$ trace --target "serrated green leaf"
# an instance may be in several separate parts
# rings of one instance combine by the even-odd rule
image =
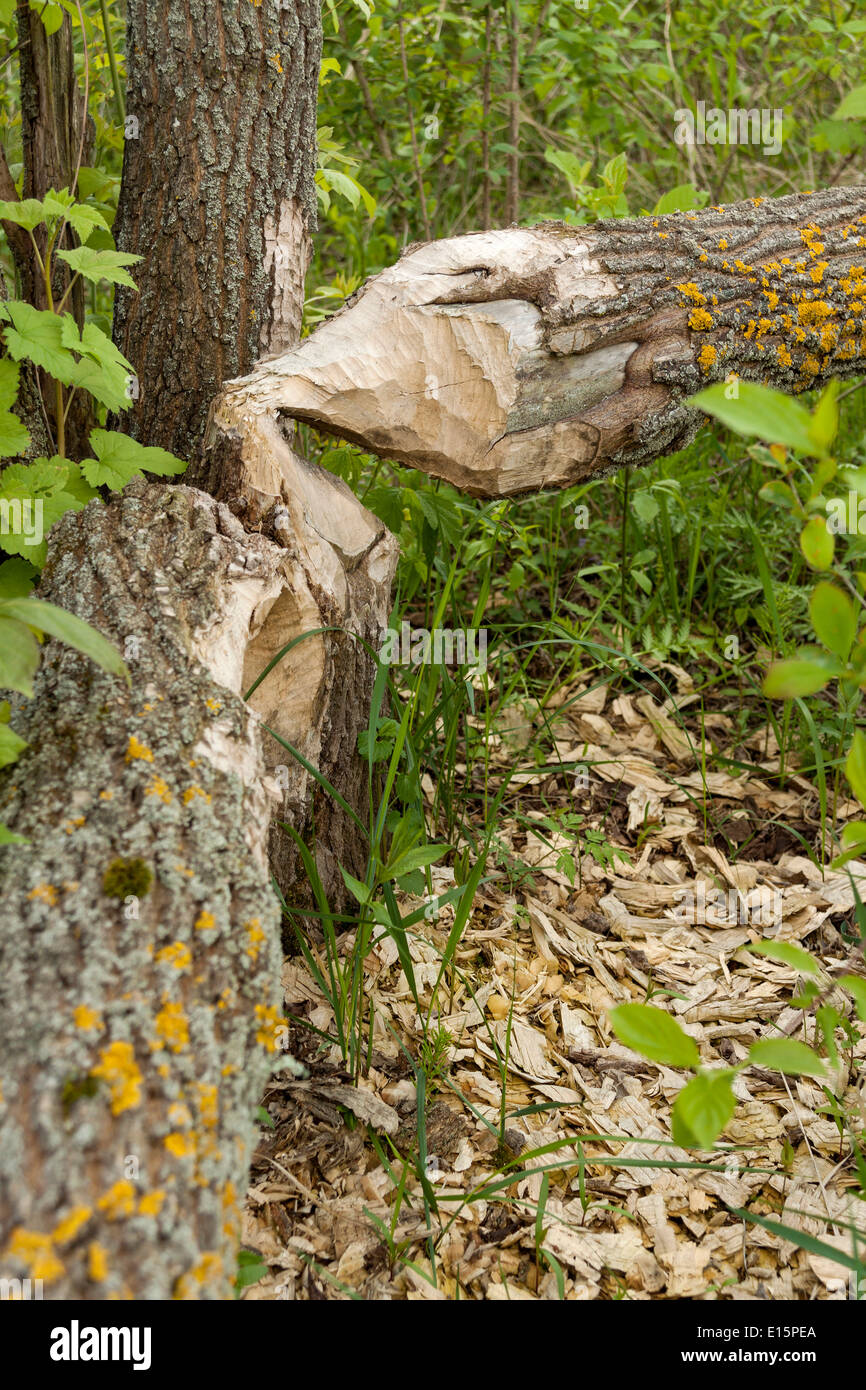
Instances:
[[[183,473],[188,464],[161,448],[143,446],[137,441],[119,432],[98,429],[91,432],[90,443],[97,458],[82,461],[81,471],[86,481],[94,487],[106,485],[119,490],[143,470],[163,477]]]
[[[0,562],[0,599],[25,597],[29,594],[33,587],[36,572],[31,564],[24,559],[17,557]]]
[[[802,553],[810,567],[819,571],[830,569],[833,561],[835,543],[833,534],[829,531],[824,517],[814,516],[805,524],[800,536],[800,545]]]
[[[843,661],[847,659],[857,633],[857,614],[851,599],[838,587],[823,580],[817,584],[810,598],[809,609],[814,631],[824,646]]]
[[[0,358],[0,410],[7,411],[11,410],[15,404],[19,387],[20,366],[10,358]]]
[[[792,1075],[809,1075],[824,1078],[826,1074],[825,1066],[819,1057],[810,1047],[798,1040],[789,1038],[762,1039],[751,1046],[746,1061],[750,1064]]]
[[[97,229],[110,235],[110,225],[101,211],[94,207],[75,203],[67,212],[67,218],[83,245],[89,241],[93,233]]]
[[[810,954],[800,947],[788,942],[778,941],[763,941],[749,944],[746,949],[750,951],[779,961],[804,974],[817,974],[821,968]]]
[[[640,1004],[624,1004],[613,1009],[609,1016],[616,1035],[622,1043],[652,1060],[676,1067],[691,1067],[699,1065],[700,1057],[696,1044],[671,1015],[656,1007]]]
[[[9,221],[27,230],[31,231],[45,219],[45,209],[42,201],[36,199],[0,201],[0,221]]]
[[[0,687],[15,690],[30,698],[33,693],[33,678],[39,666],[40,648],[38,641],[26,625],[10,616],[6,618],[0,611]],[[6,724],[0,727],[0,742],[4,731],[11,732]]]
[[[114,646],[89,624],[55,605],[31,598],[5,600],[0,603],[0,618],[9,617],[36,628],[66,643],[90,658],[111,674],[120,676],[130,682],[129,672],[120,654]]]
[[[0,410],[0,458],[16,457],[23,454],[30,442],[30,433],[14,413],[6,410]]]
[[[17,361],[29,359],[63,384],[71,384],[76,360],[62,342],[62,319],[48,310],[38,310],[20,301],[10,301],[4,306],[13,325],[2,330],[9,354]]]
[[[686,1147],[710,1148],[729,1122],[736,1107],[736,1099],[731,1086],[731,1078],[736,1072],[727,1070],[699,1073],[678,1093],[672,1112],[672,1136],[675,1142]]]
[[[135,255],[105,250],[97,250],[87,246],[82,246],[67,250],[60,250],[56,252],[57,257],[63,260],[78,274],[92,283],[98,283],[103,280],[136,289],[135,282],[123,267],[140,261],[142,257]]]
[[[737,397],[728,398],[729,387],[721,383],[710,387],[689,398],[685,404],[701,409],[735,431],[749,437],[756,437],[770,444],[780,444],[808,455],[814,455],[820,451],[811,434],[812,416],[800,403],[780,392],[750,382],[738,381],[737,386]]]

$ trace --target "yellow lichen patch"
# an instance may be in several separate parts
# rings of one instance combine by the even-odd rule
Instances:
[[[696,308],[691,311],[688,321],[690,328],[695,331],[705,331],[711,328],[713,321],[711,315],[701,308]]]
[[[784,344],[779,344],[776,349],[777,359],[781,365],[788,367],[792,366],[792,359],[789,350]]]
[[[203,909],[200,913],[194,925],[196,930],[208,930],[213,929],[216,925],[216,920],[213,914],[209,911]]]
[[[140,1104],[141,1096],[142,1075],[135,1061],[132,1045],[127,1042],[118,1041],[112,1043],[102,1051],[100,1063],[92,1069],[90,1074],[108,1082],[111,1094],[111,1106],[112,1114],[117,1115]]]
[[[197,1299],[202,1285],[221,1278],[223,1271],[223,1259],[217,1252],[205,1252],[191,1269],[177,1280],[172,1297],[179,1300]]]
[[[151,712],[154,708],[153,704],[149,702],[145,702],[139,712],[140,716],[147,712]]]
[[[777,292],[771,290],[767,290],[762,293],[764,293],[768,303],[768,307],[770,311],[774,311],[779,306],[779,296]]]
[[[222,707],[222,702],[210,696],[205,702],[207,708],[214,712],[218,712]]]
[[[76,1028],[84,1031],[103,1030],[104,1025],[98,1012],[85,1005],[78,1005],[73,1012],[73,1020]]]
[[[805,358],[803,364],[803,370],[813,375],[819,373],[821,369],[820,363],[814,355],[808,354]]]
[[[80,816],[76,818],[68,820],[65,825],[65,832],[69,835],[73,834],[76,829],[82,827],[86,822],[86,817]]]
[[[81,1228],[90,1218],[92,1214],[92,1208],[84,1206],[79,1206],[72,1209],[67,1216],[62,1219],[55,1228],[51,1237],[54,1243],[62,1245],[74,1238]]]
[[[677,285],[678,291],[687,299],[692,301],[697,305],[704,305],[707,301],[706,297],[700,290],[695,282],[688,282]]]
[[[174,1132],[167,1135],[164,1139],[164,1145],[168,1152],[179,1158],[190,1156],[195,1152],[195,1144],[193,1136],[178,1132]]]
[[[701,369],[706,372],[709,371],[716,359],[717,354],[715,347],[710,344],[706,344],[702,347],[698,357],[698,363]]]
[[[254,1009],[259,1025],[256,1034],[256,1040],[265,1047],[268,1052],[275,1052],[278,1047],[278,1035],[286,1026],[286,1022],[274,1007],[257,1004]]]
[[[28,897],[29,900],[43,900],[51,906],[55,906],[57,902],[57,892],[53,885],[46,883],[40,883],[29,892]]]
[[[108,1262],[107,1249],[97,1242],[91,1242],[88,1248],[88,1276],[91,1281],[99,1283],[104,1281],[108,1274]]]
[[[246,948],[246,953],[254,963],[258,959],[262,944],[267,939],[260,923],[260,919],[256,917],[246,923],[245,928],[248,938],[248,944]]]
[[[708,256],[706,252],[702,252],[699,257],[700,262],[705,262],[708,260]]]
[[[740,259],[736,259],[734,262],[734,267],[742,274],[749,274],[753,269],[753,267],[745,263]]]
[[[186,866],[181,862],[179,862],[174,865],[176,871],[188,877],[194,877],[194,870]]]
[[[723,238],[718,243],[718,249],[725,250],[728,248],[728,241]]]
[[[820,334],[820,345],[822,350],[826,353],[830,353],[835,346],[838,339],[838,329],[836,325],[831,323],[825,323]]]
[[[198,1105],[202,1124],[209,1129],[216,1127],[219,1116],[218,1089],[216,1085],[211,1083],[197,1083],[198,1095]]]
[[[808,327],[819,329],[827,318],[831,317],[833,313],[832,307],[825,302],[820,300],[804,301],[798,305],[798,317],[801,323]]]
[[[165,1191],[161,1189],[157,1189],[142,1196],[139,1203],[139,1214],[147,1216],[157,1216],[160,1212],[165,1200]]]
[[[114,795],[114,791],[110,789],[105,789],[100,791],[99,796],[101,800],[109,801],[113,799]]]
[[[822,281],[825,272],[829,264],[827,261],[820,261],[811,267],[809,273],[813,283],[818,284]]]
[[[199,785],[193,784],[184,791],[183,796],[183,801],[186,806],[197,797],[201,798],[207,803],[211,803],[211,795],[203,790]]]
[[[221,1076],[226,1077],[232,1075],[237,1069],[234,1064],[225,1064],[221,1069]]]
[[[188,1022],[181,1003],[165,1002],[155,1019],[156,1038],[151,1045],[157,1048],[165,1046],[175,1053],[182,1051],[189,1043]]]
[[[774,323],[770,318],[763,317],[758,320],[758,337],[763,336],[772,331],[774,327]]]
[[[656,235],[658,235],[660,239],[668,239],[669,234],[665,232],[660,232]]]
[[[19,1227],[13,1230],[5,1253],[5,1257],[19,1260],[26,1266],[32,1278],[40,1279],[46,1284],[62,1276],[65,1272],[65,1267],[54,1249],[52,1237],[41,1233],[29,1231],[25,1228]]]
[[[111,1187],[97,1202],[98,1208],[105,1213],[109,1220],[115,1220],[132,1215],[135,1209],[135,1191],[132,1184],[127,1180],[120,1180]]]
[[[179,971],[189,968],[192,958],[189,948],[183,943],[178,940],[156,952],[155,959],[158,964],[169,964]]]
[[[149,762],[153,762],[153,752],[138,740],[135,735],[130,735],[129,741],[125,757],[127,763],[137,759]]]
[[[144,791],[146,796],[156,796],[166,804],[170,804],[172,800],[172,794],[166,781],[159,774],[155,774]]]

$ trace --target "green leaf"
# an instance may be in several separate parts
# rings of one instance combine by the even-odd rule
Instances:
[[[31,231],[45,219],[45,211],[43,203],[35,198],[26,200],[0,201],[0,221],[9,221],[27,230]]]
[[[1,358],[0,363],[0,410],[6,411],[11,410],[15,404],[19,387],[19,379],[20,369],[18,364],[7,358]]]
[[[66,216],[83,245],[87,243],[95,229],[106,232],[110,235],[110,226],[104,215],[95,207],[77,203],[67,209]]]
[[[850,849],[856,846],[866,845],[866,821],[851,821],[842,829],[841,840],[843,848]]]
[[[34,635],[24,623],[5,616],[0,610],[0,686],[18,691],[29,698],[33,693],[33,679],[38,668],[40,659],[40,646]]]
[[[30,442],[30,433],[14,413],[6,410],[0,410],[0,458],[14,457],[23,454]]]
[[[762,1039],[751,1046],[747,1060],[749,1065],[756,1065],[769,1069],[792,1075],[809,1075],[823,1078],[827,1075],[824,1064],[814,1051],[801,1041],[789,1038]]]
[[[119,432],[96,429],[91,432],[90,444],[97,458],[83,460],[80,466],[82,475],[92,487],[106,485],[118,491],[143,470],[162,476],[175,475],[183,472],[188,464],[161,448],[143,446],[137,441]]]
[[[86,323],[80,335],[72,315],[63,315],[61,334],[63,345],[81,355],[72,369],[69,383],[89,391],[95,398],[112,410],[124,410],[129,408],[128,383],[133,368],[107,335],[92,322]]]
[[[372,889],[355,878],[341,865],[341,873],[347,888],[352,895],[361,905],[366,905],[369,901]]]
[[[387,863],[386,872],[390,878],[407,873],[414,869],[425,867],[441,860],[448,851],[448,845],[425,845],[410,850],[403,854],[395,861]]]
[[[94,661],[109,673],[122,677],[131,684],[128,670],[118,650],[89,624],[53,604],[30,598],[3,600],[0,604],[0,618],[11,617],[47,633],[73,647]]]
[[[788,510],[795,513],[802,510],[798,499],[789,485],[778,479],[771,479],[760,488],[759,497],[765,501],[783,507]]]
[[[135,283],[123,267],[140,261],[142,257],[135,255],[106,250],[96,250],[84,245],[70,250],[60,250],[56,252],[57,257],[63,260],[78,274],[92,283],[98,283],[103,280],[137,289]]]
[[[866,1023],[866,979],[849,974],[838,979],[836,983],[848,991],[854,998],[857,1014],[860,1021]]]
[[[855,795],[862,805],[866,808],[866,735],[859,729],[855,731],[845,766],[846,775]]]
[[[614,1032],[622,1043],[654,1061],[677,1067],[693,1067],[700,1064],[700,1056],[696,1044],[671,1015],[656,1007],[640,1004],[624,1004],[613,1009],[609,1016]]]
[[[30,843],[29,839],[26,837],[11,831],[4,825],[0,823],[0,846],[7,844],[21,843],[25,844]]]
[[[747,945],[746,949],[752,952],[763,955],[781,962],[804,974],[817,974],[821,967],[808,952],[791,943],[779,941],[763,941]]]
[[[736,1107],[736,1099],[731,1086],[731,1078],[736,1072],[727,1069],[699,1073],[679,1093],[672,1109],[672,1136],[675,1142],[685,1147],[710,1148],[729,1122]]]
[[[6,724],[1,724],[0,729],[0,767],[8,766],[17,761],[24,749],[29,745]]]
[[[851,600],[840,588],[823,580],[817,584],[811,596],[809,606],[810,616],[815,633],[826,648],[843,661],[847,660],[857,633],[857,613]]]
[[[746,436],[756,437],[770,444],[780,444],[805,454],[814,455],[820,451],[811,433],[812,416],[800,403],[780,392],[749,382],[740,381],[736,384],[737,396],[729,399],[730,386],[722,383],[712,386],[689,398],[685,404],[701,409],[730,428]]]
[[[833,114],[834,119],[866,118],[866,85],[853,88],[843,99]]]
[[[72,384],[76,361],[62,340],[62,318],[47,310],[37,310],[30,305],[19,301],[10,301],[4,306],[13,325],[4,329],[4,337],[9,353],[16,361],[26,358],[33,362],[63,384]]]
[[[36,572],[33,566],[24,559],[18,558],[12,558],[0,563],[0,599],[26,597],[32,589]]]
[[[833,533],[829,532],[824,517],[814,516],[805,524],[800,536],[800,545],[802,553],[810,567],[818,571],[830,569],[833,561],[835,540]]]
[[[839,412],[837,400],[839,385],[838,380],[831,380],[824,390],[813,412],[810,430],[811,435],[816,444],[821,455],[827,455],[836,437],[839,421]]]
[[[817,661],[794,658],[773,663],[767,672],[762,685],[762,692],[769,698],[795,698],[813,694],[823,689],[836,672],[827,669],[825,665]]]
[[[661,197],[656,204],[653,210],[653,216],[660,216],[682,211],[687,211],[702,207],[707,200],[707,194],[696,191],[691,183],[687,183],[675,187]]]

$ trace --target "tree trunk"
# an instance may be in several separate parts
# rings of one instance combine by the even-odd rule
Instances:
[[[303,503],[313,520],[330,512],[335,537],[340,509],[356,523],[341,552],[322,539],[315,558],[305,550],[312,534],[277,516],[292,549],[263,534],[249,534],[226,507],[188,487],[133,483],[123,496],[66,515],[53,532],[40,595],[93,623],[127,655],[131,690],[58,642],[48,644],[32,701],[17,700],[13,725],[31,746],[0,778],[0,819],[31,842],[4,849],[0,861],[4,926],[0,967],[0,1194],[0,1273],[43,1279],[47,1297],[228,1297],[257,1102],[281,1046],[280,912],[269,882],[266,842],[281,791],[262,751],[261,714],[327,764],[345,755],[343,728],[329,723],[332,680],[345,678],[352,660],[326,636],[303,644],[246,705],[240,697],[283,643],[325,617],[346,618],[347,569],[367,570],[370,612],[386,611],[393,557],[391,538],[329,475],[308,467]],[[296,781],[296,813],[289,822],[302,826],[306,804]],[[341,699],[347,708],[364,695],[362,685]]]
[[[316,103],[322,28],[317,0],[271,0],[230,6],[211,0],[137,0],[129,5],[127,44],[127,131],[122,188],[115,230],[120,250],[145,257],[133,272],[140,294],[120,288],[115,303],[114,340],[133,365],[139,390],[123,426],[141,440],[192,460],[198,450],[210,403],[224,379],[249,371],[261,354],[285,350],[299,339],[310,228],[315,223]]]
[[[296,350],[262,365],[243,382],[232,383],[227,399],[250,414],[283,412],[482,496],[511,495],[578,483],[626,464],[641,464],[686,445],[704,419],[683,398],[731,373],[793,392],[866,371],[866,187],[851,187],[773,200],[758,199],[704,212],[605,222],[579,228],[558,224],[469,235],[413,247]]]

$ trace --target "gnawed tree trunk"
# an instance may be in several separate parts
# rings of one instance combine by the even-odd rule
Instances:
[[[345,658],[327,651],[330,638],[313,639],[265,681],[249,706],[240,697],[274,651],[324,616],[346,619],[351,570],[368,568],[368,620],[386,613],[394,543],[330,475],[308,468],[303,503],[311,517],[352,518],[343,550],[301,528],[293,539],[290,518],[274,517],[274,528],[292,544],[247,532],[227,508],[188,486],[133,484],[123,496],[66,516],[52,533],[41,595],[92,622],[127,654],[132,689],[57,642],[47,645],[33,700],[17,702],[12,724],[31,746],[0,782],[0,819],[31,842],[1,852],[0,885],[3,919],[0,967],[0,1275],[43,1279],[46,1297],[228,1297],[257,1101],[280,1053],[280,917],[265,854],[280,790],[267,771],[257,708],[296,741],[327,760],[342,756],[342,729],[325,723],[332,705],[329,683],[345,674]],[[303,793],[298,790],[296,825],[303,821]],[[347,706],[359,698],[360,688],[343,692]]]
[[[217,0],[130,0],[127,35],[127,135],[122,186],[115,229],[119,249],[145,257],[132,271],[140,293],[119,289],[115,306],[114,339],[137,373],[139,394],[122,426],[141,440],[192,460],[200,442],[210,403],[224,379],[250,370],[262,353],[284,350],[299,338],[310,227],[315,226],[316,104],[322,28],[317,0],[265,0],[228,6]]]
[[[794,392],[866,369],[866,187],[852,187],[773,200],[754,200],[711,211],[600,223],[581,229],[558,224],[461,236],[412,248],[297,348],[228,386],[219,409],[222,417],[283,413],[449,481],[472,495],[500,496],[574,484],[626,464],[641,464],[686,445],[704,418],[683,404],[684,397],[732,373]]]

